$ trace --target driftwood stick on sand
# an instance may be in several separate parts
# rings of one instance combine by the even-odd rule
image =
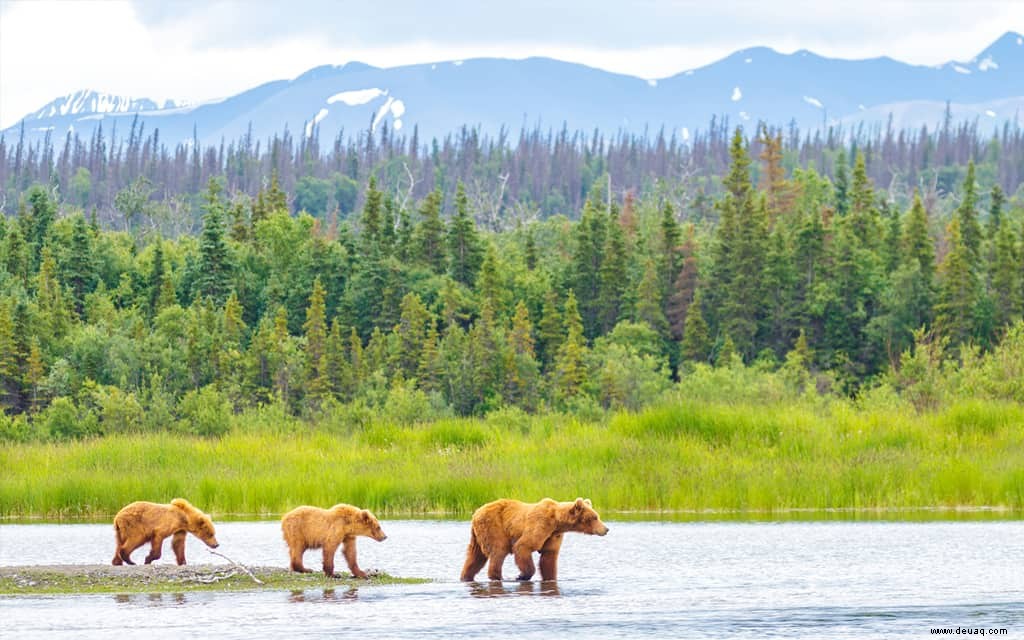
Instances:
[[[255,576],[252,571],[223,554],[209,548],[205,549],[210,553],[221,557],[225,559],[235,566],[239,568],[252,578],[256,584],[263,584],[265,583]]]

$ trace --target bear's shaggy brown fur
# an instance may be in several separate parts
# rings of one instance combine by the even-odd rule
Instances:
[[[461,577],[461,581],[472,581],[485,564],[489,562],[488,575],[490,580],[502,580],[502,564],[509,553],[513,553],[520,572],[518,580],[530,580],[535,572],[532,552],[540,551],[539,566],[542,580],[555,580],[557,576],[557,560],[564,533],[573,531],[593,535],[606,535],[608,530],[589,501],[579,497],[573,502],[559,502],[546,498],[537,503],[524,503],[516,500],[502,499],[487,504],[477,509],[472,518],[470,543]]]
[[[187,533],[192,533],[210,547],[218,547],[213,523],[208,516],[184,499],[176,498],[169,505],[140,501],[131,503],[120,510],[114,518],[116,548],[112,565],[135,564],[130,558],[131,552],[148,542],[152,547],[144,562],[148,564],[161,557],[163,540],[172,536],[172,546],[178,565],[185,565],[185,540]]]
[[[323,549],[323,572],[330,577],[338,577],[334,572],[334,556],[339,545],[343,546],[343,553],[353,577],[366,578],[366,573],[358,567],[356,551],[356,536],[368,536],[379,542],[387,539],[377,519],[369,511],[345,504],[339,504],[328,509],[306,506],[298,507],[282,517],[282,532],[289,549],[291,570],[298,572],[312,572],[303,566],[303,553],[308,549]]]

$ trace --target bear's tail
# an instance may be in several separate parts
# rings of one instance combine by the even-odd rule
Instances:
[[[467,582],[474,580],[476,575],[487,561],[487,557],[479,543],[476,535],[475,528],[471,528],[471,537],[467,549],[466,560],[460,577],[460,581]]]

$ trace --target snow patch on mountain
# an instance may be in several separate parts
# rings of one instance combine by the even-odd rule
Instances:
[[[979,70],[984,72],[990,69],[998,69],[998,64],[993,60],[991,56],[988,56],[981,61],[978,65]]]
[[[325,108],[321,108],[311,121],[306,124],[305,133],[307,138],[312,135],[313,127],[324,119],[329,114],[329,110]]]
[[[823,108],[823,104],[817,99],[813,97],[807,96],[803,96],[803,101],[815,107],[819,108]]]
[[[378,97],[387,94],[387,92],[378,88],[369,88],[371,89],[354,90],[346,91],[335,94],[327,98],[327,104],[332,104],[337,102],[341,102],[349,106],[356,106],[365,104]]]
[[[371,130],[375,131],[378,124],[385,116],[391,108],[394,102],[394,98],[389,97],[376,113],[371,125]]]
[[[953,69],[958,73],[967,75],[971,74],[971,70],[964,67],[960,65],[953,65]]]
[[[734,103],[742,99],[742,93],[739,86],[734,87],[732,92],[731,99]]]

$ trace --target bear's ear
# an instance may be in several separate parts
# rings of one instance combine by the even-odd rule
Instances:
[[[582,498],[577,498],[570,510],[570,514],[573,516],[577,516],[580,512],[581,513],[584,507],[584,502]]]
[[[373,519],[369,511],[364,508],[361,512],[360,516],[363,522],[369,523]]]
[[[584,499],[584,504],[588,507],[592,507],[592,504],[590,499]]]

